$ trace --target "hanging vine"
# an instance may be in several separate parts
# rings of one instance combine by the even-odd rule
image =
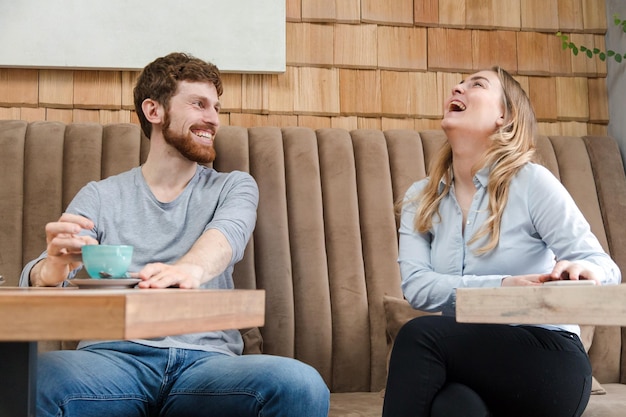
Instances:
[[[613,57],[616,62],[620,63],[624,60],[626,60],[626,53],[621,53],[611,50],[603,51],[596,47],[590,48],[584,45],[577,45],[569,40],[568,36],[558,31],[556,35],[562,40],[562,50],[570,49],[576,57],[579,53],[583,53],[589,58],[596,56],[602,61],[604,61],[608,58]],[[622,31],[626,34],[626,20],[621,20],[618,14],[613,14],[613,22],[616,26],[621,27]]]

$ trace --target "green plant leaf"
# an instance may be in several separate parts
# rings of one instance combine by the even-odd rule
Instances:
[[[594,48],[593,51],[594,54],[598,54],[600,53],[600,49],[598,48]]]
[[[606,54],[603,52],[602,51],[599,55],[599,57],[601,61],[605,61],[606,59]]]
[[[592,52],[590,50],[586,50],[586,53],[587,57],[592,58],[593,56]]]
[[[615,55],[615,60],[619,63],[623,62],[622,61],[622,56],[620,55]]]
[[[610,57],[614,56],[615,55],[615,51],[611,50],[608,50],[607,52],[607,56]]]

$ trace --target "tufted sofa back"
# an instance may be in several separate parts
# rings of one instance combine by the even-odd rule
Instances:
[[[217,135],[215,168],[220,171],[242,170],[252,173],[260,188],[257,226],[243,260],[234,268],[237,288],[266,288],[266,323],[262,330],[265,353],[295,357],[316,367],[334,392],[378,391],[385,385],[388,346],[383,296],[401,297],[399,270],[397,264],[397,221],[393,206],[412,182],[424,177],[430,160],[445,138],[441,131],[380,130],[358,130],[256,127],[248,128],[224,126]],[[128,169],[144,161],[150,144],[134,124],[65,124],[49,122],[0,121],[0,273],[14,286],[22,266],[45,248],[44,224],[58,218],[78,189],[87,183]],[[626,226],[620,217],[626,205],[626,179],[616,143],[608,137],[538,137],[539,159],[564,183],[591,224],[591,228],[622,269],[626,270]],[[602,382],[620,382],[621,333],[618,327],[597,327],[590,352],[596,377]]]

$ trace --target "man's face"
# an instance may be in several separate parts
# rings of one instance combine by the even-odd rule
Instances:
[[[163,126],[163,133],[165,141],[187,159],[202,164],[210,163],[215,159],[214,138],[220,124],[219,120],[220,102],[215,86],[205,82],[193,82],[183,81],[179,83],[177,91],[170,101],[169,111],[164,115]]]

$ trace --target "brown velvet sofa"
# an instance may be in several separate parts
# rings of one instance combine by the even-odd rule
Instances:
[[[412,182],[425,176],[428,161],[444,139],[441,131],[394,131],[287,128],[257,128],[223,127],[216,138],[217,158],[213,166],[220,171],[247,170],[257,179],[260,191],[258,222],[244,259],[236,266],[235,279],[237,287],[266,289],[266,325],[261,329],[262,343],[246,349],[297,358],[317,368],[332,391],[331,417],[380,416],[388,353],[393,336],[403,322],[416,314],[402,299],[397,258],[397,222],[392,205]],[[44,223],[58,218],[78,189],[89,180],[96,180],[136,166],[144,159],[149,145],[136,125],[65,124],[48,122],[0,121],[0,271],[9,285],[16,285],[23,264],[39,254],[45,246]],[[625,272],[626,269],[626,180],[616,141],[606,137],[539,137],[538,144],[541,161],[565,184],[585,214],[598,238]],[[585,327],[584,332],[600,394],[593,394],[585,417],[626,416],[626,354],[625,335],[619,327]],[[60,344],[40,343],[40,349],[61,348]]]

